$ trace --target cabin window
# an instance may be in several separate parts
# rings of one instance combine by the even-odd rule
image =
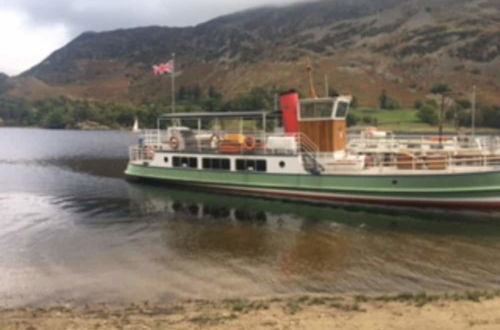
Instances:
[[[198,159],[193,157],[192,158],[188,158],[188,163],[190,168],[197,168],[198,166]]]
[[[167,163],[169,162],[169,158],[168,157],[164,157],[164,162]]]
[[[177,157],[173,157],[173,167],[181,167],[181,158]]]
[[[209,169],[226,170],[230,170],[230,160],[228,159],[208,158],[203,158],[202,162],[203,168],[204,169]]]
[[[173,157],[173,167],[186,168],[197,168],[198,163],[198,159],[195,157]]]
[[[332,115],[333,105],[331,102],[306,102],[301,104],[300,115],[301,119],[331,119]]]
[[[437,145],[431,145],[430,148],[435,150],[440,149],[444,149],[444,146],[440,144],[435,144]]]
[[[348,110],[349,110],[349,104],[346,102],[339,102],[337,106],[336,117],[336,118],[343,119],[341,118],[346,118]]]
[[[257,160],[255,166],[256,164],[256,170],[260,172],[266,172],[267,170],[267,166],[266,161],[261,160]]]
[[[240,159],[236,159],[236,170],[239,171],[251,171],[266,172],[267,170],[267,162],[264,160],[241,159]]]
[[[238,159],[237,161],[236,159],[236,170],[241,171],[246,170],[245,164],[245,160]]]

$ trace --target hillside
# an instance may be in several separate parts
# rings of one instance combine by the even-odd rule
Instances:
[[[0,73],[0,94],[4,93],[5,91],[6,93],[9,88],[9,84],[8,82],[9,76],[1,72]]]
[[[11,96],[34,99],[63,95],[73,98],[90,98],[140,103],[147,99],[168,97],[169,79],[152,76],[151,69],[152,64],[167,60],[174,51],[184,74],[178,78],[178,86],[199,84],[205,89],[212,85],[229,98],[245,92],[256,86],[274,86],[306,90],[305,67],[308,56],[312,60],[315,70],[317,89],[321,92],[324,76],[328,76],[331,84],[339,90],[352,93],[365,105],[375,105],[382,89],[406,104],[423,97],[435,82],[448,82],[457,93],[457,97],[466,97],[473,84],[479,86],[481,102],[500,104],[500,2],[492,0],[326,0],[281,7],[259,8],[221,17],[199,25],[185,28],[149,27],[102,32],[87,32],[52,54],[43,62],[9,81],[13,88],[8,91]]]

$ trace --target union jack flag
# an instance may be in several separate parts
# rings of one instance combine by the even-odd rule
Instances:
[[[155,75],[163,75],[169,73],[173,73],[174,71],[174,65],[173,61],[168,61],[170,62],[163,63],[156,65],[153,66],[153,71]]]

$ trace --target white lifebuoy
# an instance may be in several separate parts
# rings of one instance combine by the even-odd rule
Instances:
[[[220,138],[217,134],[213,134],[211,138],[210,139],[210,148],[216,150],[214,149],[218,149],[220,144]]]

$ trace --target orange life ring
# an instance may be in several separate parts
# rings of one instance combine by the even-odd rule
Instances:
[[[178,138],[174,136],[172,136],[169,141],[170,148],[173,150],[177,150],[179,148],[180,142]]]
[[[244,141],[243,146],[246,151],[252,151],[256,149],[257,143],[256,139],[252,136],[247,136]]]

